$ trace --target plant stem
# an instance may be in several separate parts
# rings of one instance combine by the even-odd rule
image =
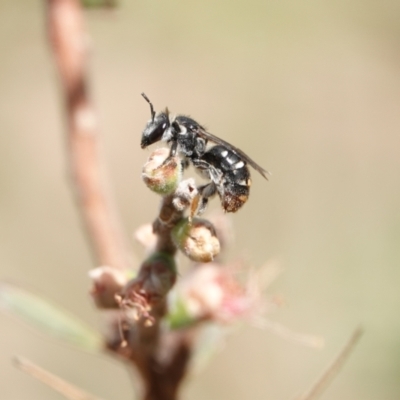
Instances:
[[[47,18],[49,38],[62,82],[63,93],[66,109],[68,153],[73,186],[81,214],[93,251],[95,261],[97,265],[106,265],[116,268],[128,268],[131,263],[126,238],[122,230],[116,211],[110,189],[105,178],[105,168],[100,155],[99,135],[96,115],[89,94],[86,70],[87,66],[87,53],[88,37],[85,31],[81,3],[77,0],[47,0]]]

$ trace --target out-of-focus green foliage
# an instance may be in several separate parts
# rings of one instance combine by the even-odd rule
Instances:
[[[188,311],[184,301],[176,296],[172,296],[173,300],[169,305],[170,306],[168,314],[166,318],[167,322],[171,329],[177,329],[191,325],[195,320]]]
[[[115,7],[118,5],[118,1],[116,0],[80,0],[82,1],[82,5],[86,8],[100,8],[111,7]]]
[[[44,333],[73,345],[89,351],[99,351],[102,347],[103,342],[99,333],[91,328],[82,321],[68,313],[60,307],[43,298],[36,295],[18,286],[4,282],[0,282],[0,309],[7,312],[33,327]]]

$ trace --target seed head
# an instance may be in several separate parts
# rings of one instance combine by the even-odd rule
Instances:
[[[177,224],[172,231],[172,238],[176,246],[190,259],[197,262],[211,262],[219,253],[220,249],[220,245],[214,226],[207,220],[198,218],[194,218],[190,223],[186,217],[179,222]]]
[[[152,153],[142,170],[142,178],[146,185],[153,191],[163,196],[174,193],[182,178],[182,164],[180,160],[177,156],[173,157],[169,157],[169,149],[165,148],[159,148]]]

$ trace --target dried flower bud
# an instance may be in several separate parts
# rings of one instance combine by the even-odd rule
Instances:
[[[129,279],[124,272],[108,266],[102,266],[97,268],[96,268],[89,271],[89,276],[92,280],[93,286],[90,292],[97,307],[102,308],[118,308],[118,304],[115,298],[116,293],[120,292]]]
[[[176,246],[193,261],[202,262],[210,262],[219,254],[220,248],[219,240],[218,240],[214,226],[207,220],[198,218],[194,218],[191,222],[186,218],[179,221],[172,231],[172,238]]]
[[[152,153],[142,170],[142,178],[146,185],[153,191],[162,195],[167,195],[173,193],[176,189],[182,177],[182,163],[178,156],[173,157],[169,157],[170,150],[166,148],[159,148]]]
[[[193,178],[189,178],[179,183],[179,184],[174,195],[173,201],[173,205],[177,211],[183,211],[191,205],[193,200],[198,193],[195,182]]]

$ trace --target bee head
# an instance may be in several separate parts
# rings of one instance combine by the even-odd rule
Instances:
[[[170,124],[168,116],[165,112],[161,112],[151,120],[147,124],[142,134],[141,145],[142,148],[145,148],[150,145],[156,142],[161,140],[163,135],[165,131],[169,128]]]
[[[156,142],[161,140],[164,133],[166,129],[168,129],[170,125],[168,115],[168,110],[160,113],[156,116],[153,105],[147,96],[143,92],[142,94],[143,98],[147,101],[150,107],[151,115],[151,120],[147,124],[143,132],[141,142],[141,147],[144,148]]]

